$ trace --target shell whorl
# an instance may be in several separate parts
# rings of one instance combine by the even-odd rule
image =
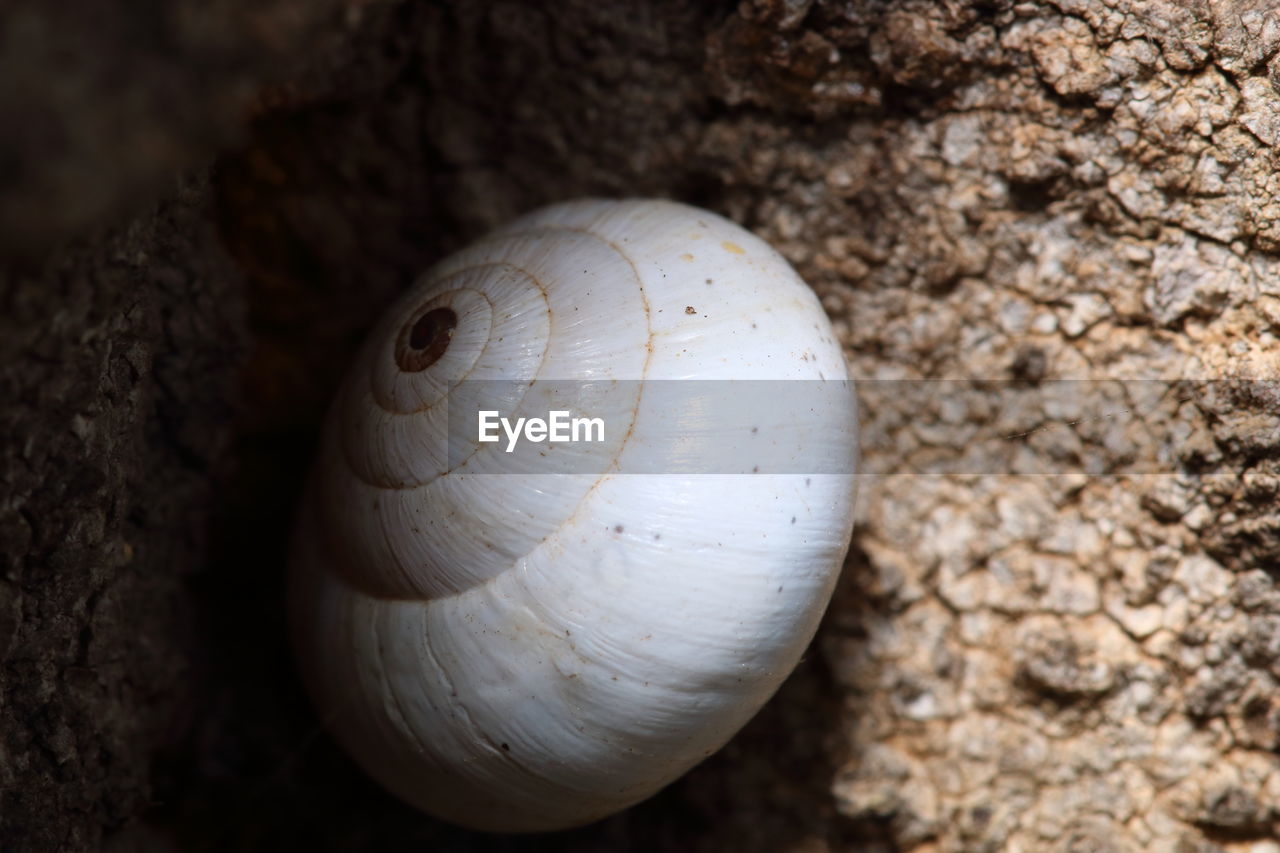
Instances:
[[[850,411],[812,451],[811,475],[655,475],[630,473],[634,457],[672,451],[644,438],[669,417],[637,382],[611,396],[608,440],[563,452],[589,454],[596,473],[541,473],[513,468],[518,459],[448,427],[449,393],[498,394],[491,407],[516,412],[539,405],[531,380],[845,379],[843,359],[814,295],[771,248],[725,219],[674,202],[573,202],[539,211],[495,232],[433,268],[386,316],[363,347],[335,402],[295,540],[292,594],[296,636],[309,687],[339,740],[384,785],[414,805],[456,822],[488,829],[531,830],[586,823],[647,796],[721,745],[771,695],[813,635],[851,533],[855,425]]]

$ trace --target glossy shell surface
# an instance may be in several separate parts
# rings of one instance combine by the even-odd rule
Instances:
[[[813,420],[786,473],[680,473],[680,423],[692,413],[668,409],[652,383],[690,380],[844,382],[847,369],[827,319],[812,291],[774,250],[739,226],[708,212],[664,200],[569,202],[532,213],[439,263],[392,309],[366,342],[333,405],[295,532],[290,593],[296,647],[319,716],[361,766],[395,795],[440,818],[489,831],[538,831],[588,823],[648,797],[724,744],[762,705],[791,671],[816,629],[847,550],[853,515],[856,416],[852,408],[813,412],[760,412],[761,419]],[[448,420],[448,396],[464,382],[532,380],[619,381],[608,441],[582,449],[583,463],[566,474],[510,469],[521,456],[492,445],[470,447]]]

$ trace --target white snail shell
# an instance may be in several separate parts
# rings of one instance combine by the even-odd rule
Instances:
[[[596,473],[491,475],[515,458],[491,443],[462,458],[451,457],[443,412],[450,385],[461,379],[671,380],[846,380],[846,366],[827,319],[813,293],[774,249],[716,214],[668,201],[574,201],[531,213],[438,264],[388,313],[365,344],[329,416],[295,536],[290,594],[296,644],[309,690],[332,733],[371,776],[411,805],[452,822],[489,831],[538,831],[585,824],[650,796],[724,744],[778,688],[811,639],[834,586],[851,534],[857,421],[852,407],[823,412],[792,473],[631,474],[625,464],[673,453],[671,417],[638,395],[613,446],[614,466]],[[782,413],[798,422],[811,414]]]

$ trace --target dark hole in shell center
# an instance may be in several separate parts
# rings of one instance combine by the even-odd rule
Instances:
[[[457,315],[450,307],[440,307],[428,311],[402,329],[396,352],[396,360],[402,371],[417,372],[425,369],[440,359],[448,348],[458,321]]]

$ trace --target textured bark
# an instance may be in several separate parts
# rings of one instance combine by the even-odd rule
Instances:
[[[6,848],[136,847],[197,849],[914,850],[1245,850],[1280,843],[1280,389],[1275,385],[1280,308],[1279,17],[1266,3],[1135,0],[682,3],[460,2],[351,3],[291,83],[261,91],[255,119],[241,130],[234,110],[190,105],[152,119],[186,140],[192,126],[247,140],[152,213],[113,223],[109,205],[78,213],[57,193],[33,243],[79,234],[74,245],[4,280],[0,637],[4,653],[0,825]],[[844,581],[811,656],[766,711],[725,750],[650,802],[592,828],[535,839],[478,837],[422,818],[378,791],[322,734],[293,677],[280,614],[286,534],[316,429],[345,362],[374,316],[430,261],[520,211],[582,194],[669,196],[722,211],[777,245],[821,295],[860,378],[1042,381],[1063,378],[1231,380],[1212,385],[1122,384],[1087,406],[1006,422],[983,394],[921,399],[881,380],[863,386],[865,467],[857,530]],[[127,161],[104,195],[134,198],[169,162],[69,148],[47,166],[51,176]],[[200,70],[198,57],[171,56],[175,74],[259,80],[277,52],[247,45],[248,69]],[[978,473],[956,473],[989,433],[1015,438]],[[87,106],[51,99],[73,127]],[[180,165],[198,165],[203,140],[184,146]]]
[[[151,846],[138,819],[155,801],[151,765],[164,745],[178,737],[201,678],[202,646],[187,580],[205,563],[214,487],[226,470],[237,372],[247,347],[243,282],[220,243],[207,167],[218,141],[234,138],[256,87],[321,14],[323,4],[236,2],[119,3],[90,1],[73,3],[8,2],[0,13],[0,108],[6,123],[0,138],[0,460],[0,848],[7,850],[95,850],[109,844]],[[191,168],[200,174],[180,181],[174,170]]]
[[[134,820],[149,804],[148,764],[170,725],[189,672],[190,606],[182,589],[183,576],[203,560],[212,479],[227,436],[237,350],[242,349],[243,309],[237,278],[220,251],[203,202],[207,187],[197,182],[154,214],[119,231],[65,251],[36,273],[12,271],[1,281],[0,466],[3,500],[0,504],[0,673],[0,836],[6,849],[96,850],[104,833]]]

